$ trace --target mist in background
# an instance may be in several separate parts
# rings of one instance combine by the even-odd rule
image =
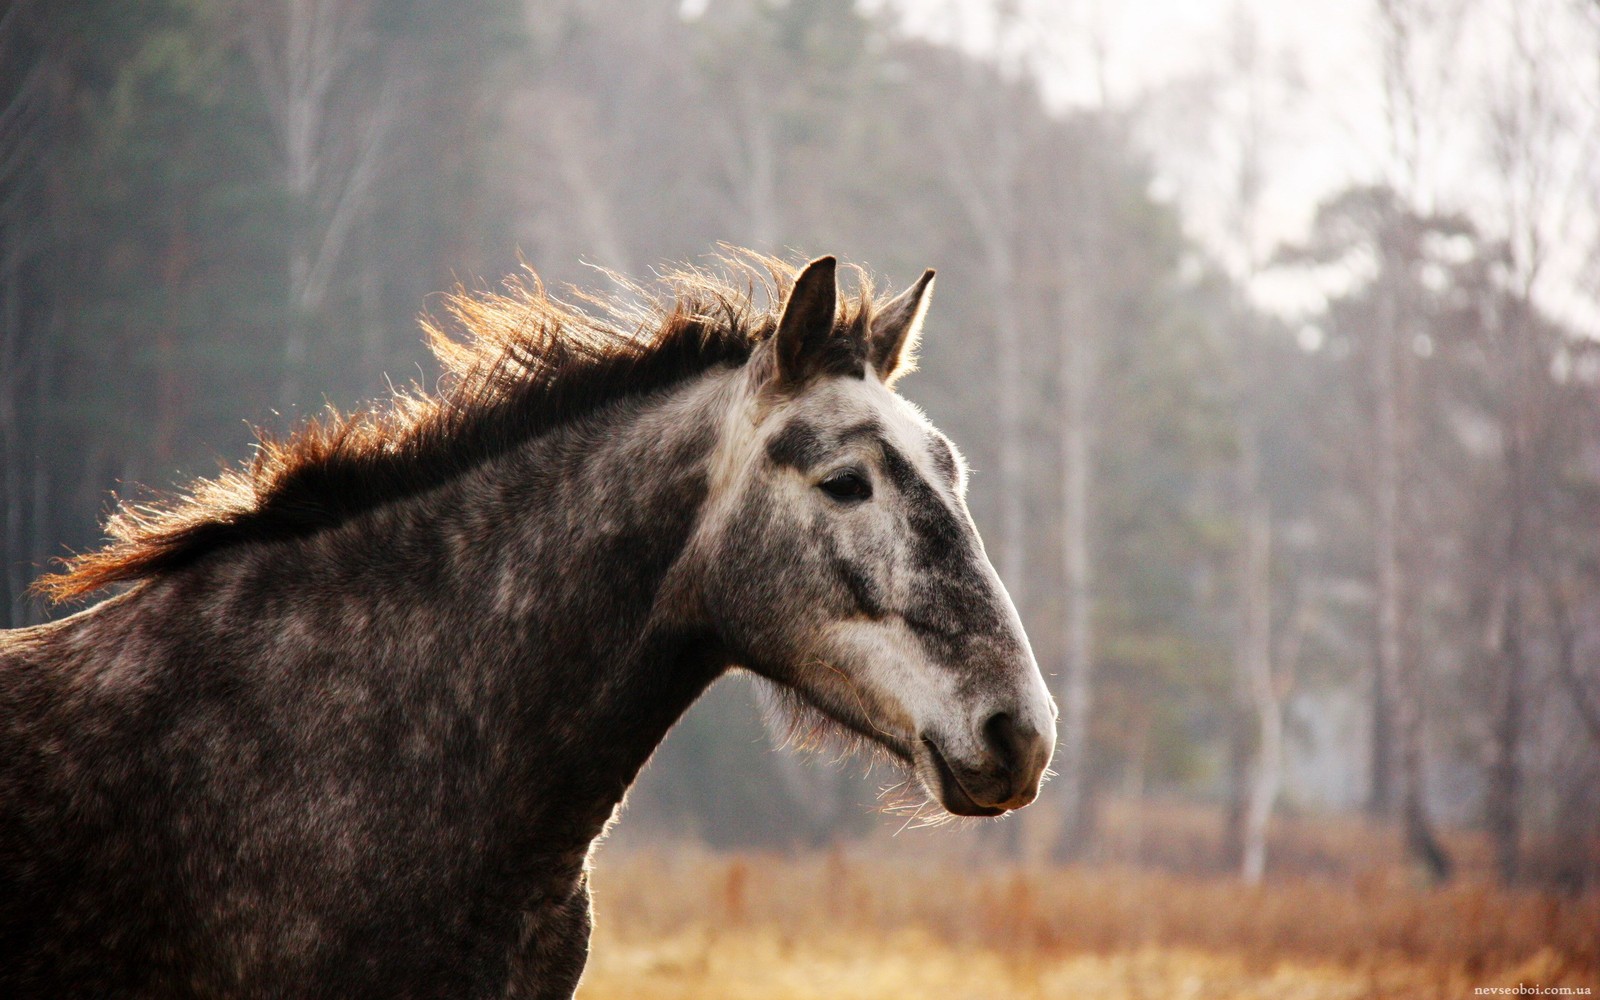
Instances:
[[[1214,826],[1215,851],[1185,861],[1260,879],[1273,866],[1273,824],[1358,813],[1395,832],[1415,865],[1443,879],[1462,865],[1443,830],[1478,830],[1500,879],[1584,886],[1600,875],[1600,10],[1593,0],[1379,0],[1353,5],[1011,2],[346,0],[12,0],[0,17],[0,625],[21,626],[53,616],[26,588],[55,557],[96,544],[111,490],[170,488],[248,454],[248,422],[283,431],[327,402],[353,408],[399,384],[433,380],[415,317],[452,284],[489,285],[526,262],[550,285],[606,289],[605,267],[634,277],[735,244],[795,259],[836,252],[893,289],[940,269],[918,372],[900,385],[962,447],[974,469],[970,505],[1063,709],[1063,741],[1041,802],[978,836],[985,857],[1094,861],[1126,803],[1179,803]],[[721,682],[675,730],[630,798],[623,838],[698,838],[715,847],[813,847],[851,841],[899,824],[872,811],[882,776],[783,750],[742,677]]]

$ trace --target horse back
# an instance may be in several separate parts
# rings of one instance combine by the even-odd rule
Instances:
[[[142,722],[132,693],[104,683],[106,665],[90,635],[104,631],[115,611],[107,608],[36,628],[0,633],[0,991],[13,997],[61,993],[64,989],[106,995],[133,995],[154,987],[159,961],[137,970],[115,957],[131,945],[155,945],[150,954],[172,953],[171,928],[177,911],[166,861],[168,853],[147,816],[164,792],[135,743]]]
[[[237,996],[480,995],[485,983],[506,975],[506,938],[492,931],[514,901],[484,900],[481,863],[465,833],[477,818],[459,787],[449,789],[461,806],[449,816],[425,791],[442,786],[396,765],[406,743],[390,703],[377,702],[360,715],[326,709],[333,673],[311,657],[271,660],[266,624],[243,622],[226,641],[118,598],[95,610],[38,628],[0,634],[0,996]]]

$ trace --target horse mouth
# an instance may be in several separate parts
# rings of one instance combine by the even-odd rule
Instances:
[[[934,770],[936,778],[935,787],[929,789],[938,800],[941,806],[954,815],[970,817],[991,817],[1000,815],[1008,811],[1006,807],[980,805],[966,790],[934,741],[924,735],[920,741]]]

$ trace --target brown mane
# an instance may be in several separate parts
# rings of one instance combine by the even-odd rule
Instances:
[[[107,545],[64,560],[62,571],[37,580],[34,587],[58,602],[178,567],[222,546],[312,533],[391,501],[430,489],[530,438],[622,399],[663,389],[720,365],[741,366],[776,327],[779,306],[794,281],[792,267],[776,259],[737,249],[714,260],[713,268],[687,267],[663,275],[665,294],[616,276],[624,291],[612,297],[577,291],[578,305],[550,297],[535,274],[506,279],[504,293],[457,289],[444,300],[447,322],[423,317],[427,343],[443,369],[439,388],[434,394],[414,386],[348,415],[331,408],[282,438],[258,429],[254,459],[192,483],[177,494],[136,502],[120,501],[106,523]],[[858,269],[859,294],[840,309],[836,330],[858,335],[870,324],[873,304],[870,280]]]

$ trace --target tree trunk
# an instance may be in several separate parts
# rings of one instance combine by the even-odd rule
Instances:
[[[1374,811],[1383,816],[1393,815],[1395,750],[1392,744],[1401,667],[1401,581],[1398,548],[1400,485],[1397,394],[1395,372],[1398,317],[1394,291],[1386,281],[1378,290],[1376,342],[1372,357],[1373,384],[1376,393],[1374,562],[1376,581],[1376,655],[1372,713],[1373,725],[1373,783],[1369,800]]]
[[[1519,574],[1514,571],[1506,583],[1507,593],[1499,646],[1500,664],[1494,709],[1493,756],[1489,772],[1486,807],[1486,823],[1494,848],[1497,869],[1501,879],[1509,885],[1517,880],[1519,865],[1519,825],[1520,773],[1518,761],[1524,704],[1523,610]],[[1521,518],[1513,513],[1511,531],[1513,536],[1519,535]]]
[[[1418,662],[1406,656],[1407,595],[1401,569],[1403,457],[1407,442],[1408,396],[1401,384],[1400,311],[1393,282],[1404,265],[1387,247],[1380,283],[1376,346],[1373,355],[1377,418],[1375,561],[1378,581],[1377,610],[1379,662],[1399,746],[1399,791],[1404,844],[1410,857],[1424,865],[1437,880],[1449,877],[1451,863],[1432,830],[1426,810],[1423,693]]]
[[[1063,526],[1063,567],[1066,605],[1064,675],[1061,687],[1062,731],[1054,789],[1061,798],[1059,830],[1054,832],[1054,855],[1066,859],[1081,858],[1091,845],[1092,831],[1088,769],[1089,733],[1092,700],[1093,638],[1093,600],[1090,549],[1090,508],[1089,487],[1091,456],[1090,396],[1094,377],[1093,325],[1086,300],[1089,295],[1088,276],[1081,273],[1070,280],[1066,292],[1068,319],[1062,351],[1063,425],[1061,439]]]
[[[987,243],[991,287],[994,295],[994,325],[996,340],[996,388],[999,438],[1000,536],[998,571],[1017,608],[1023,608],[1025,596],[1027,530],[1024,501],[1027,487],[1027,459],[1023,428],[1024,389],[1021,356],[1021,328],[1016,299],[1016,274],[1009,233],[994,233]]]
[[[1248,808],[1251,757],[1254,749],[1248,718],[1248,710],[1244,704],[1245,696],[1238,683],[1238,673],[1236,668],[1234,697],[1227,704],[1226,777],[1227,800],[1224,813],[1221,848],[1221,864],[1228,869],[1237,869],[1243,864],[1246,817]]]
[[[1238,494],[1242,508],[1235,623],[1233,696],[1228,707],[1227,803],[1223,829],[1222,856],[1226,867],[1248,870],[1256,781],[1260,775],[1263,729],[1259,717],[1251,719],[1256,703],[1256,677],[1262,671],[1270,672],[1270,579],[1261,584],[1270,556],[1270,514],[1259,491],[1259,448],[1255,430],[1248,417],[1241,414],[1236,422],[1240,453],[1236,470]],[[1265,535],[1260,529],[1263,517],[1267,518]]]
[[[1368,754],[1369,783],[1366,810],[1369,815],[1376,818],[1388,817],[1394,814],[1393,776],[1395,772],[1391,680],[1384,669],[1378,636],[1374,633],[1369,687],[1370,719]]]
[[[1532,499],[1527,495],[1525,461],[1529,439],[1527,414],[1533,380],[1530,376],[1535,364],[1528,339],[1532,332],[1519,319],[1531,305],[1516,302],[1502,329],[1507,387],[1504,398],[1506,534],[1501,575],[1505,592],[1499,640],[1494,712],[1492,761],[1489,770],[1485,817],[1501,879],[1509,885],[1517,880],[1519,865],[1520,750],[1525,702],[1526,671],[1524,584],[1527,573],[1527,511]]]
[[[358,217],[367,209],[402,101],[405,69],[380,59],[371,79],[360,81],[362,94],[371,96],[347,122],[332,122],[336,92],[349,82],[355,57],[369,29],[370,9],[364,4],[316,0],[285,0],[255,9],[247,25],[247,44],[279,142],[285,186],[294,210],[287,258],[289,297],[279,401],[285,412],[299,401],[315,321],[327,297],[339,261]]]
[[[22,332],[21,287],[16,249],[16,233],[7,220],[0,220],[0,532],[0,553],[4,560],[4,592],[0,596],[0,627],[12,627],[22,624],[23,596],[26,586],[24,558],[30,548],[25,537],[25,485],[22,474],[27,466],[21,415],[26,367],[21,356]]]
[[[31,550],[26,533],[27,506],[24,476],[30,449],[24,424],[31,370],[27,358],[29,344],[39,340],[37,330],[31,334],[24,263],[31,230],[38,227],[37,209],[29,195],[49,132],[35,126],[35,119],[47,117],[39,110],[48,76],[45,53],[36,53],[20,27],[27,3],[17,3],[0,16],[0,98],[0,562],[0,628],[21,625],[25,614],[26,556]]]
[[[1282,767],[1282,706],[1273,669],[1271,643],[1271,514],[1269,505],[1254,484],[1255,444],[1250,440],[1244,460],[1252,488],[1247,504],[1241,586],[1241,620],[1239,661],[1257,724],[1256,750],[1244,816],[1240,871],[1248,884],[1259,884],[1265,872],[1267,829],[1278,792]]]

